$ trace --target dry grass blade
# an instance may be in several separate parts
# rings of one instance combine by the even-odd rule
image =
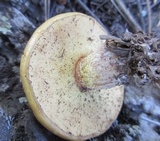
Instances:
[[[123,1],[121,0],[111,0],[112,3],[122,16],[128,24],[133,31],[134,32],[138,32],[136,31],[142,30],[140,26],[136,21],[132,14],[131,15],[130,11],[128,11]]]
[[[103,2],[98,6],[97,7],[95,10],[96,11],[108,2],[108,0],[106,0]]]
[[[160,0],[158,1],[157,1],[151,6],[151,10],[152,9],[159,5],[160,4]]]
[[[150,119],[146,117],[142,116],[140,116],[140,118],[146,121],[154,124],[158,126],[160,126],[160,122],[153,120]]]
[[[151,14],[151,10],[150,1],[148,0],[146,0],[148,13],[148,33],[151,33],[152,27]]]
[[[138,3],[138,7],[140,15],[140,19],[142,27],[143,30],[146,31],[144,21],[144,19],[142,15],[142,6],[140,0],[137,0]]]
[[[45,21],[49,19],[50,9],[50,0],[46,0],[44,1],[45,9]]]
[[[103,26],[103,27],[109,34],[109,30],[107,28],[100,20],[87,6],[80,0],[76,0],[76,1],[84,10],[98,21],[101,26]]]

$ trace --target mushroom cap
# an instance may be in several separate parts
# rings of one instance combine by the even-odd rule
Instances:
[[[106,131],[117,117],[123,102],[124,87],[122,85],[107,89],[95,89],[82,92],[77,87],[75,80],[75,68],[76,64],[80,58],[86,56],[104,46],[106,41],[100,40],[99,35],[104,35],[108,33],[101,27],[96,20],[89,16],[75,12],[58,15],[48,20],[35,31],[28,43],[21,58],[20,71],[21,78],[24,90],[30,106],[34,114],[41,124],[56,135],[69,140],[84,140],[98,136]]]

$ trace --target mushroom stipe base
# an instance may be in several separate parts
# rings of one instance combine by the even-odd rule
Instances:
[[[23,87],[30,106],[35,116],[43,126],[53,133],[67,140],[84,140],[98,136],[104,133],[111,125],[117,117],[122,106],[124,89],[123,85],[118,85],[116,77],[120,74],[116,68],[118,58],[111,52],[105,49],[105,41],[100,39],[98,35],[106,35],[107,33],[97,21],[91,17],[84,14],[74,12],[58,15],[48,20],[39,27],[34,33],[30,39],[25,49],[21,59],[20,72]]]

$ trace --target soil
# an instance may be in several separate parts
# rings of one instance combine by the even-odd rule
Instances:
[[[43,127],[36,119],[29,106],[23,90],[19,74],[20,58],[27,42],[36,28],[44,22],[45,16],[43,0],[1,0],[0,5],[0,80],[0,141],[62,141],[65,139],[62,139],[53,134]],[[106,133],[96,138],[89,140],[98,141],[152,141],[160,141],[160,94],[159,85],[157,86],[154,80],[142,85],[137,85],[141,77],[144,76],[144,72],[137,76],[137,71],[135,71],[132,78],[127,81],[125,88],[125,97],[122,109],[117,119]],[[133,33],[133,29],[116,9],[110,1],[97,0],[89,1],[83,0],[84,3],[99,18],[111,34],[120,38],[122,37],[121,35],[125,33],[126,29]],[[143,10],[138,12],[138,2],[133,0],[123,0],[128,8],[134,16],[136,20],[142,28],[145,33],[147,33],[148,24],[147,11],[147,5],[145,0],[141,0],[140,4]],[[49,16],[51,17],[61,13],[76,11],[88,14],[78,3],[73,0],[59,0],[55,1],[51,1],[51,11]],[[157,4],[151,1],[152,27],[152,33],[157,39],[160,38],[160,2],[157,0]],[[141,21],[140,13],[142,14],[144,22]],[[153,121],[144,120],[144,117]],[[154,51],[159,55],[159,50]],[[142,58],[138,61],[141,61],[145,58]]]

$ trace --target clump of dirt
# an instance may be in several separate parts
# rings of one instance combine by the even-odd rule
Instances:
[[[129,78],[133,79],[133,76],[138,87],[146,84],[147,83],[153,83],[157,85],[160,89],[160,55],[159,57],[160,51],[160,39],[153,35],[148,35],[140,31],[138,33],[134,34],[130,32],[127,30],[120,38],[108,35],[100,37],[107,40],[106,41],[106,47],[110,50],[115,53],[119,56],[127,58],[126,59],[126,65],[127,70],[125,70],[124,74],[127,74]]]

